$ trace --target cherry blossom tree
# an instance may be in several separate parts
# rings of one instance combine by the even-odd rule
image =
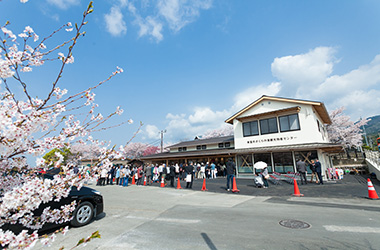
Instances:
[[[82,144],[78,143],[71,146],[70,150],[70,154],[68,158],[71,160],[92,159],[98,159],[101,155],[101,147],[97,145],[93,144]]]
[[[74,49],[79,40],[85,33],[84,28],[87,23],[86,18],[93,10],[91,1],[79,22],[73,25],[69,23],[63,25],[41,40],[32,27],[26,26],[24,30],[16,35],[10,28],[9,21],[0,27],[0,87],[3,91],[0,96],[0,226],[18,223],[31,230],[33,234],[25,230],[17,235],[10,231],[4,231],[0,228],[0,243],[2,247],[25,249],[31,248],[39,239],[38,230],[46,223],[63,223],[69,221],[76,206],[75,202],[57,209],[46,208],[40,216],[35,216],[32,212],[42,204],[68,196],[72,186],[81,187],[86,179],[79,179],[77,175],[64,171],[69,167],[64,165],[64,158],[58,151],[54,152],[55,166],[62,167],[64,174],[55,175],[53,180],[38,178],[35,173],[34,165],[25,170],[27,155],[37,157],[36,166],[41,167],[47,167],[46,162],[41,156],[54,149],[70,149],[74,143],[82,145],[89,143],[93,144],[97,149],[96,153],[102,165],[89,169],[84,170],[96,171],[100,168],[109,168],[112,164],[110,159],[123,157],[121,153],[107,143],[98,141],[91,137],[92,132],[106,129],[105,125],[108,120],[115,115],[121,115],[123,110],[118,107],[113,113],[104,116],[96,111],[98,106],[94,101],[95,97],[93,91],[106,83],[122,71],[120,67],[104,80],[80,92],[67,96],[68,91],[60,85],[63,72],[67,64],[74,63]],[[33,97],[30,85],[26,81],[25,75],[31,73],[35,67],[39,67],[51,62],[59,63],[58,72],[47,92],[38,94],[41,98]],[[69,37],[64,41],[55,42],[55,34],[68,32]],[[44,244],[49,244],[49,239],[54,239],[54,234],[49,237],[45,237],[40,241]],[[13,90],[20,87],[23,91],[22,95]],[[44,44],[55,44],[49,48]],[[81,151],[73,147],[74,152]],[[24,3],[28,0],[19,0]]]
[[[143,156],[144,156],[156,154],[160,152],[160,148],[157,146],[149,146],[149,144],[145,150],[144,149]]]
[[[138,159],[143,156],[145,151],[148,149],[149,145],[144,143],[138,142],[133,142],[129,143],[123,148],[124,156],[131,159]]]
[[[212,130],[208,131],[203,135],[202,134],[202,139],[207,139],[212,138],[225,136],[229,136],[234,134],[233,127],[234,126],[229,125],[225,125],[225,126],[219,129]]]
[[[329,113],[332,123],[332,124],[327,126],[327,131],[331,142],[343,144],[346,149],[351,148],[359,148],[362,144],[363,136],[362,127],[367,124],[371,120],[367,119],[362,119],[354,123],[349,116],[344,114],[343,112],[345,108],[341,107],[334,110]]]

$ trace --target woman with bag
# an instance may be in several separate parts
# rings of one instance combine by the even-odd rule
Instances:
[[[268,186],[268,182],[267,180],[269,179],[269,175],[267,167],[265,167],[261,173],[262,178],[264,183],[264,188],[268,188],[269,184]]]

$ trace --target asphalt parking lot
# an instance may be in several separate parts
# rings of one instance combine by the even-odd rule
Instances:
[[[238,194],[225,191],[225,178],[219,178],[206,181],[207,192],[201,192],[203,180],[195,180],[192,190],[167,187],[161,188],[157,182],[150,186],[137,186],[121,187],[116,185],[98,186],[92,184],[88,186],[100,191],[104,197],[105,213],[93,220],[89,225],[79,228],[71,228],[66,236],[58,235],[52,245],[52,249],[70,249],[81,239],[98,230],[102,238],[92,240],[80,249],[117,250],[138,249],[293,249],[380,249],[380,200],[366,199],[368,193],[366,176],[347,176],[343,180],[323,185],[308,184],[298,186],[304,197],[293,197],[293,185],[286,183],[276,186],[272,185],[267,189],[258,189],[253,186],[253,181],[249,179],[237,179]],[[373,181],[376,189],[380,191],[379,181]],[[47,249],[37,244],[35,249]],[[185,182],[181,182],[181,186],[185,187]]]
[[[337,198],[359,198],[368,197],[368,189],[367,178],[370,178],[369,175],[344,175],[344,179],[333,181],[325,181],[324,185],[318,185],[314,183],[309,183],[306,185],[302,185],[298,184],[299,191],[306,197]],[[280,185],[275,185],[269,181],[269,189],[256,188],[251,178],[240,178],[236,179],[236,183],[239,193],[226,192],[226,178],[220,177],[215,179],[206,179],[206,186],[208,192],[223,193],[230,193],[234,195],[270,196],[277,197],[287,197],[294,194],[294,185],[285,181],[280,181]],[[203,179],[194,179],[192,191],[201,191],[203,184]],[[376,191],[380,192],[380,182],[376,179],[371,179]],[[181,180],[181,187],[186,188],[186,182]],[[160,183],[153,183],[152,186],[160,187]],[[171,188],[168,180],[166,188]],[[173,186],[177,187],[177,180]]]

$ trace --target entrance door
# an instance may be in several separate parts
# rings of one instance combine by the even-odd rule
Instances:
[[[253,174],[253,170],[252,155],[250,154],[246,154],[244,155],[237,155],[237,170],[239,175],[242,174]]]

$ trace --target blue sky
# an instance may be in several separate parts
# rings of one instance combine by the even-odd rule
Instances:
[[[80,41],[74,52],[75,63],[66,68],[60,87],[69,89],[69,94],[88,87],[104,79],[118,66],[124,69],[124,73],[116,77],[110,83],[96,91],[96,101],[100,106],[100,111],[105,114],[114,111],[118,105],[124,109],[123,115],[113,120],[113,124],[132,119],[136,122],[131,125],[124,125],[95,135],[98,139],[110,140],[117,145],[124,145],[137,129],[139,121],[145,123],[135,141],[159,145],[159,131],[166,129],[165,143],[175,143],[181,140],[191,139],[208,131],[225,126],[224,120],[261,96],[268,95],[323,101],[329,111],[345,105],[347,114],[356,119],[380,114],[380,1],[326,0],[305,1],[264,0],[187,0],[135,0],[103,0],[94,2],[94,11],[89,18],[85,36]],[[41,38],[62,24],[79,22],[88,2],[76,0],[31,0],[24,4],[14,0],[1,0],[0,5],[0,23],[11,22],[9,28],[16,34],[21,33],[26,25],[30,25]],[[54,76],[54,66],[49,66],[46,71],[35,69],[27,78],[39,97]]]

